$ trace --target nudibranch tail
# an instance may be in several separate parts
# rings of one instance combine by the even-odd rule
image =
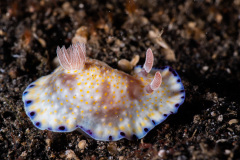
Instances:
[[[67,50],[64,45],[61,49],[58,45],[57,50],[57,55],[59,59],[59,61],[62,67],[67,70],[78,70],[83,68],[86,61],[86,51],[85,44],[83,43],[72,44]]]
[[[131,139],[142,138],[152,129],[167,118],[171,114],[176,113],[180,105],[184,102],[185,96],[184,88],[180,78],[175,70],[170,67],[163,67],[159,69],[152,69],[153,61],[153,55],[150,49],[146,52],[146,61],[143,68],[135,67],[133,76],[112,68],[103,62],[85,57],[85,44],[74,44],[66,50],[64,46],[60,49],[58,46],[57,52],[61,65],[51,74],[40,78],[28,86],[23,93],[22,98],[26,113],[36,127],[42,130],[48,130],[56,132],[69,132],[80,129],[88,135],[96,140],[109,141],[116,141],[123,138]],[[74,69],[73,72],[68,71]]]

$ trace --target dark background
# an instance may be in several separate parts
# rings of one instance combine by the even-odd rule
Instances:
[[[147,1],[143,0],[131,1],[120,0],[106,1],[102,0],[64,1],[51,0],[47,1],[41,0],[29,0],[23,1],[18,0],[14,1],[0,1],[0,12],[0,159],[103,159],[208,159],[240,159],[240,127],[239,120],[240,109],[239,105],[240,97],[240,0],[176,0],[162,1],[153,0]],[[177,71],[181,78],[186,90],[186,99],[177,114],[173,115],[149,132],[143,139],[135,141],[122,140],[115,142],[103,142],[85,137],[76,131],[69,133],[54,133],[47,131],[42,131],[34,127],[25,113],[21,99],[22,93],[28,84],[40,77],[51,73],[56,66],[54,59],[56,55],[56,47],[64,45],[69,46],[74,38],[82,38],[88,42],[87,56],[103,61],[116,69],[118,61],[124,58],[130,60],[135,55],[140,55],[140,64],[144,63],[146,49],[150,47],[153,51],[155,58],[154,67],[169,65]],[[160,41],[164,40],[170,48],[164,49],[157,43],[156,39]],[[155,34],[153,38],[149,35],[150,31]],[[159,35],[163,31],[162,37]]]

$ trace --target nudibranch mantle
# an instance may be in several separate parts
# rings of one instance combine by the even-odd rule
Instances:
[[[85,57],[85,44],[77,44],[70,47],[66,50],[64,47],[60,50],[59,46],[57,50],[61,65],[51,74],[40,78],[28,86],[23,93],[22,99],[26,113],[36,127],[42,130],[48,130],[56,132],[70,132],[77,129],[97,140],[108,141],[115,141],[124,138],[131,139],[142,138],[152,129],[167,118],[171,114],[176,113],[180,105],[184,102],[185,96],[184,88],[178,75],[171,67],[163,67],[157,70],[151,69],[153,61],[151,50],[148,50],[147,53],[151,53],[150,58],[151,64],[149,65],[147,59],[143,68],[135,67],[133,75],[130,75],[118,70],[113,69],[103,62]],[[66,62],[61,61],[61,56],[65,56],[69,56],[73,52],[80,52],[79,57],[75,61],[82,61],[74,67],[74,59],[65,57]]]

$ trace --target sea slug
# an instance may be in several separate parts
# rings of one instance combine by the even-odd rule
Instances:
[[[132,75],[123,72],[112,68],[103,62],[93,59],[87,58],[85,44],[81,43],[71,45],[67,50],[64,46],[57,48],[57,54],[61,65],[51,74],[40,78],[30,84],[23,93],[22,98],[26,113],[36,127],[42,130],[49,130],[55,132],[70,132],[76,129],[97,140],[108,141],[115,141],[123,138],[132,139],[142,138],[152,129],[167,118],[171,114],[176,113],[180,105],[184,102],[185,96],[184,88],[178,75],[171,67],[163,67],[159,69],[152,69],[154,56],[150,48],[147,50],[145,63],[143,67],[135,67],[134,72]]]

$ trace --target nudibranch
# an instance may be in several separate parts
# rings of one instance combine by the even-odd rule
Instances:
[[[103,62],[93,59],[87,58],[85,44],[81,43],[71,45],[67,50],[64,46],[61,48],[57,46],[57,55],[61,65],[51,74],[40,78],[28,86],[23,93],[22,98],[26,113],[36,127],[42,130],[49,130],[55,132],[70,132],[75,130],[79,130],[83,133],[97,140],[106,141],[115,141],[123,138],[130,139],[135,139],[144,137],[150,130],[163,121],[171,114],[176,113],[180,105],[184,102],[185,96],[184,88],[180,78],[176,72],[170,67],[163,67],[159,69],[152,69],[154,56],[150,48],[146,53],[146,59],[143,67],[135,67],[132,75],[123,72],[112,68]]]

